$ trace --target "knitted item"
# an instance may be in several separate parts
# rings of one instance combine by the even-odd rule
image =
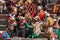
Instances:
[[[39,19],[42,21],[44,18],[44,11],[42,9],[40,12]]]
[[[26,8],[28,13],[33,17],[37,16],[36,15],[37,10],[36,9],[35,5],[33,3],[29,3]]]
[[[29,37],[37,38],[39,37],[35,34],[33,32],[31,36],[30,34]]]
[[[55,32],[53,34],[53,38],[55,38],[56,40],[57,36]]]
[[[57,13],[58,11],[58,5],[56,5],[58,4],[54,5],[53,13]]]
[[[8,33],[4,31],[0,31],[0,35],[1,33],[0,38],[10,38],[10,37]]]
[[[40,28],[41,24],[38,22],[37,21],[34,25],[34,27],[33,32],[37,35],[41,34],[40,33]]]
[[[7,32],[5,32],[2,34],[2,38],[10,38],[10,37]]]
[[[55,32],[58,38],[60,38],[60,29],[55,29]]]
[[[25,29],[28,30],[29,30],[29,26],[27,22],[25,24]]]

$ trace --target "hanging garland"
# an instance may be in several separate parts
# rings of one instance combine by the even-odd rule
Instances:
[[[33,3],[29,3],[31,4],[28,4],[26,8],[28,13],[33,17],[35,16],[37,11],[36,12],[36,8],[34,4]]]

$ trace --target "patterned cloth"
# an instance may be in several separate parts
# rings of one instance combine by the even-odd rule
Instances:
[[[37,22],[32,26],[34,27],[33,32],[37,35],[41,34],[40,33],[40,24],[41,23]]]
[[[58,11],[58,6],[56,5],[54,5],[53,13],[57,13]]]
[[[15,4],[15,2],[9,0],[8,2],[7,0],[7,6],[11,6]]]
[[[44,11],[42,9],[40,12],[39,19],[42,21],[44,18]]]
[[[4,31],[0,31],[0,35],[1,33],[0,38],[10,38],[10,37],[8,33]]]
[[[55,29],[55,32],[58,38],[60,38],[60,29]]]

